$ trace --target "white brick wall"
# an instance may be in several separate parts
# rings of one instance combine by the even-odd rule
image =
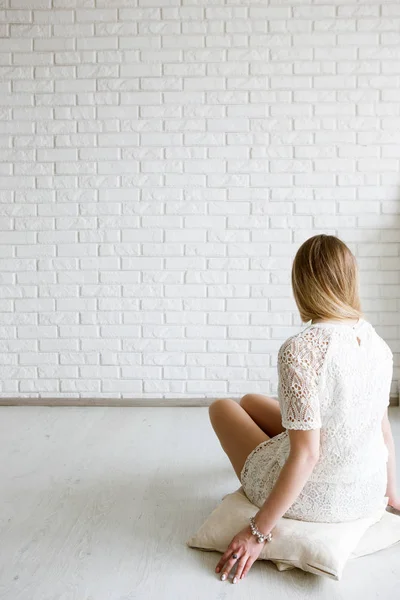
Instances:
[[[0,397],[208,397],[276,392],[276,352],[285,338],[298,330],[299,320],[290,289],[290,263],[300,243],[313,234],[323,232],[339,235],[354,251],[361,267],[363,306],[369,319],[395,352],[395,394],[399,375],[400,339],[399,300],[400,3],[396,0],[268,0],[0,0],[0,278]]]

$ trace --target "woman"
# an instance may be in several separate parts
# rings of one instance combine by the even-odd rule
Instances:
[[[251,524],[236,535],[216,567],[223,581],[236,566],[234,583],[245,576],[262,550],[263,544],[281,516],[308,521],[338,522],[360,518],[387,503],[400,510],[400,500],[396,493],[394,445],[387,413],[393,367],[393,355],[388,346],[369,323],[362,318],[358,293],[358,276],[356,260],[346,245],[335,236],[317,235],[307,240],[298,250],[292,268],[292,288],[302,321],[311,323],[304,330],[288,339],[281,347],[278,355],[279,401],[256,394],[246,394],[239,403],[229,399],[217,399],[210,407],[211,422],[224,450],[227,454],[249,500],[260,508]]]

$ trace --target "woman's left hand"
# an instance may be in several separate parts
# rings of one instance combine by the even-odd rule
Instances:
[[[221,579],[224,580],[228,578],[231,571],[237,565],[236,572],[233,579],[233,583],[243,579],[259,556],[265,544],[258,542],[256,537],[252,534],[250,526],[247,526],[234,537],[218,563],[215,570],[218,574],[222,570]],[[233,558],[233,554],[237,555],[237,558]]]

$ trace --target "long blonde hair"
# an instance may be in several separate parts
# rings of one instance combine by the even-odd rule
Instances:
[[[347,319],[358,318],[362,317],[358,287],[358,269],[355,257],[345,243],[335,236],[320,234],[310,238],[301,245],[296,254],[292,268],[292,283],[293,293],[303,322],[319,319]]]

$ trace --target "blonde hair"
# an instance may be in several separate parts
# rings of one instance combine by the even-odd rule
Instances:
[[[293,293],[303,322],[319,319],[345,319],[358,318],[362,317],[358,288],[358,267],[354,256],[344,242],[334,236],[322,234],[310,238],[301,245],[296,254],[292,268],[292,283]]]

